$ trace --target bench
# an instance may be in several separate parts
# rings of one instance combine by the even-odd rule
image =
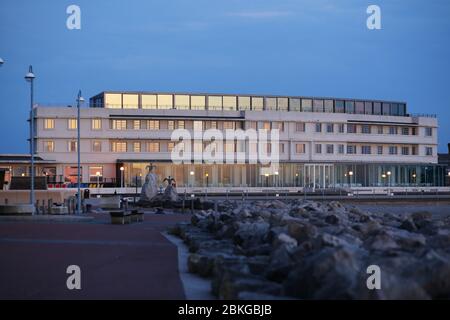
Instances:
[[[112,224],[119,224],[123,225],[125,224],[129,224],[133,222],[143,222],[144,220],[144,213],[137,210],[138,209],[134,209],[132,210],[122,210],[110,211],[111,221]]]

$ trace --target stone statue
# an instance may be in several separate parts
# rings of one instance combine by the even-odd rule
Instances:
[[[175,180],[173,177],[169,176],[163,180],[163,182],[167,181],[168,183],[168,184],[164,192],[164,197],[169,200],[173,202],[177,202],[179,199],[178,195],[174,186]]]
[[[156,167],[151,164],[145,168],[149,170],[145,178],[145,181],[143,186],[142,187],[140,199],[142,201],[151,201],[158,193],[157,179],[157,175],[152,170]]]

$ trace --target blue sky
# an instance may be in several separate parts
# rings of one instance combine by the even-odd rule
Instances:
[[[23,78],[29,64],[33,64],[36,75],[36,99],[38,103],[73,104],[78,90],[82,89],[85,99],[105,90],[144,90],[249,93],[342,97],[407,101],[410,113],[433,113],[439,116],[439,151],[444,153],[450,138],[450,89],[449,85],[450,63],[450,0],[292,0],[288,1],[240,0],[149,0],[41,1],[2,0],[0,4],[0,57],[6,61],[0,69],[0,153],[22,153],[28,150],[26,141],[28,130],[26,119],[29,106],[28,86]],[[371,4],[380,5],[382,14],[382,30],[367,30],[366,25],[366,7]],[[71,3],[81,6],[81,30],[67,30],[66,25],[66,9]]]

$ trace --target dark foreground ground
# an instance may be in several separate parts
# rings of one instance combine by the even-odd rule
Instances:
[[[137,223],[129,225],[111,225],[107,216],[96,215],[94,221],[86,223],[14,222],[0,222],[0,299],[184,299],[184,291],[179,277],[177,263],[177,248],[160,233],[168,226],[179,221],[189,219],[189,215],[159,215],[145,214],[145,223]],[[81,269],[81,290],[68,290],[66,284],[69,275],[65,272],[69,265],[78,265]]]

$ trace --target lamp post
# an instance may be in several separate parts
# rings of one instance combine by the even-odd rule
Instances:
[[[416,173],[413,173],[412,175],[413,181],[413,185],[417,184],[416,183]]]
[[[193,177],[195,173],[195,172],[191,170],[190,172],[191,180],[191,187],[194,187],[194,184]]]
[[[299,186],[298,185],[298,179],[299,175],[297,172],[295,175],[296,179],[295,177],[295,187]]]
[[[120,167],[121,175],[121,188],[125,187],[124,186],[124,172],[125,168],[122,166]]]
[[[209,174],[207,173],[205,173],[206,181],[206,186],[208,189],[209,179]]]
[[[77,97],[77,151],[77,214],[80,215],[81,205],[81,153],[80,132],[80,105],[84,102],[84,98],[81,95],[81,90],[79,90]]]
[[[4,61],[1,57],[0,60],[0,68],[4,63]]]
[[[30,205],[34,205],[35,201],[34,188],[34,115],[33,108],[34,100],[33,102],[34,86],[33,87],[35,76],[32,69],[32,67],[30,64],[28,73],[25,76],[25,80],[30,83],[30,145],[31,167],[31,175],[30,198]],[[34,215],[34,209],[33,212]]]
[[[387,173],[386,173],[388,177],[388,192],[390,196],[391,192],[390,193],[391,186],[391,171],[387,171]]]
[[[99,193],[99,184],[100,172],[98,171],[96,172],[97,182],[97,193]]]
[[[349,171],[348,174],[350,178],[350,188],[352,188],[352,181],[353,171]]]
[[[278,178],[279,172],[277,171],[274,172],[275,176],[275,187],[278,188],[279,184],[279,180]]]
[[[266,187],[269,187],[269,174],[267,173],[265,174],[266,180]]]

